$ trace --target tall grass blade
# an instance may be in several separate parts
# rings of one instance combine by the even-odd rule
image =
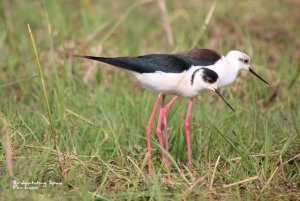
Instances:
[[[64,174],[65,170],[64,165],[64,159],[62,154],[59,148],[57,141],[57,134],[55,129],[51,111],[47,94],[44,77],[44,74],[41,67],[39,58],[37,50],[35,43],[34,37],[33,35],[29,24],[27,24],[28,30],[32,44],[33,49],[36,61],[36,66],[40,79],[42,87],[43,95],[45,104],[47,111],[48,117],[50,124],[51,129],[53,137],[54,143],[55,148],[57,153],[57,158],[60,166],[61,172],[62,177],[64,178]]]

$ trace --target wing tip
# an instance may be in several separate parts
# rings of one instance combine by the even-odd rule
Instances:
[[[89,58],[91,56],[82,55],[78,54],[75,54],[71,55],[72,57],[83,58]]]

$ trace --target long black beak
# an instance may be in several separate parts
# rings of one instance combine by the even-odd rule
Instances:
[[[228,106],[230,107],[233,112],[235,112],[235,111],[229,103],[227,102],[218,89],[215,89],[216,94],[218,94],[227,105]]]
[[[269,83],[262,78],[250,68],[249,67],[249,71],[258,78],[262,81],[269,85]]]

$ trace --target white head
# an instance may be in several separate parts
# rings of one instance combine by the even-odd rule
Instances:
[[[205,89],[210,90],[216,92],[229,107],[234,111],[234,110],[224,98],[220,92],[219,93],[218,86],[219,78],[218,74],[214,71],[210,69],[202,67],[194,71],[191,76],[191,85],[198,85],[197,88],[199,85],[199,90]]]
[[[218,86],[218,78],[219,78],[218,74],[214,71],[207,68],[199,68],[192,73],[191,78],[191,85],[193,85],[198,88],[200,89],[198,90],[206,89],[214,91]]]
[[[249,71],[261,80],[267,84],[269,83],[267,82],[256,73],[250,67],[250,57],[246,54],[240,51],[234,50],[230,51],[226,56],[226,57],[230,63],[231,66],[237,70],[235,71],[245,70]]]
[[[238,70],[249,70],[250,66],[250,57],[246,54],[240,51],[234,50],[230,51],[226,56],[226,57],[229,61],[232,66]]]

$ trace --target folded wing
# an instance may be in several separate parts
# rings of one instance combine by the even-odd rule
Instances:
[[[101,57],[90,56],[76,55],[74,56],[78,57],[94,60],[109,64],[115,66],[128,70],[140,73],[152,73],[158,71],[170,73],[180,73],[188,69],[192,66],[207,66],[212,65],[222,57],[216,52],[212,50],[204,49],[194,49],[191,50],[174,54],[150,54],[141,56],[133,57],[117,57],[113,58]]]

